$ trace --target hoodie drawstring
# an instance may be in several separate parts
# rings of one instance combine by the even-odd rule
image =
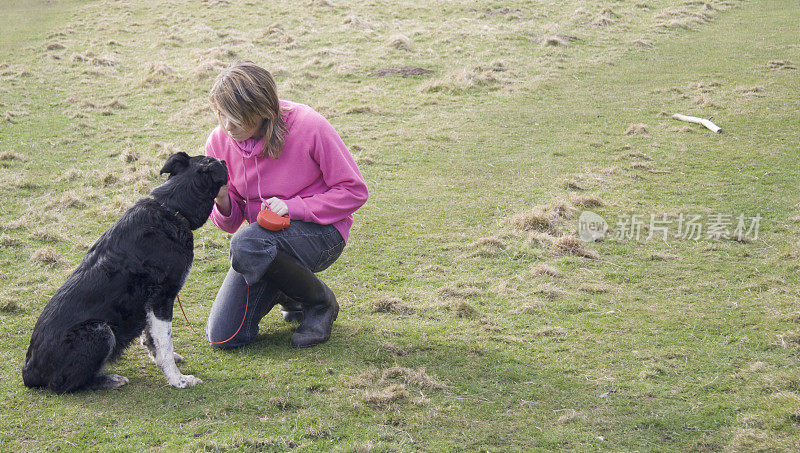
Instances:
[[[241,156],[244,171],[245,189],[245,193],[244,198],[243,196],[246,205],[249,197],[248,180],[247,173],[246,166],[247,168],[245,157]],[[260,203],[264,203],[264,199],[262,196],[261,183],[260,172],[258,166],[257,161],[254,160],[256,169],[257,176],[257,180],[258,198]],[[261,210],[261,204],[259,204],[259,210]],[[247,210],[247,207],[244,208]]]

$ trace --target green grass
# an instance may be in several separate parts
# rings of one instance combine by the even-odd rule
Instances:
[[[0,259],[3,281],[0,285],[0,450],[342,450],[346,451],[441,450],[796,450],[800,445],[800,311],[797,306],[800,209],[798,151],[800,98],[798,6],[792,1],[507,1],[395,2],[315,1],[270,3],[178,0],[170,2],[4,2],[0,26]],[[236,58],[249,58],[274,71],[282,98],[310,104],[328,117],[359,161],[372,197],[359,212],[345,255],[321,276],[336,292],[343,307],[330,342],[306,351],[287,346],[293,329],[271,312],[256,343],[231,353],[215,350],[193,335],[182,319],[175,319],[175,349],[188,359],[180,368],[205,380],[187,391],[171,389],[140,347],[133,347],[110,369],[131,379],[121,390],[59,396],[23,387],[20,372],[32,328],[43,306],[103,231],[131,204],[161,181],[157,171],[170,151],[199,152],[214,122],[205,98],[219,67]],[[647,225],[641,238],[584,244],[598,259],[559,253],[549,242],[577,234],[577,211],[551,219],[555,228],[546,233],[514,229],[508,219],[531,210],[553,216],[553,207],[595,194],[605,205],[591,208],[614,226],[623,216],[642,215]],[[650,215],[715,214],[763,216],[757,240],[645,240]],[[202,327],[227,266],[227,236],[209,224],[196,232],[196,261],[181,297],[193,325]],[[670,119],[675,112],[714,118],[722,135]],[[375,77],[369,71],[406,65],[430,69],[431,75]],[[530,271],[545,263],[561,272],[556,277]],[[623,135],[631,124],[647,124],[647,134]]]

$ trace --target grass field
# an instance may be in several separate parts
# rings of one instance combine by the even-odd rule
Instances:
[[[800,316],[798,292],[800,204],[800,6],[792,0],[567,0],[556,2],[457,0],[447,2],[314,0],[295,2],[217,1],[32,1],[0,1],[0,276],[0,450],[120,450],[349,451],[534,450],[795,451],[800,448]],[[343,257],[320,276],[337,292],[342,308],[330,342],[305,351],[288,346],[294,326],[269,313],[254,344],[232,352],[215,350],[193,335],[183,319],[174,319],[175,349],[188,359],[180,368],[203,379],[202,386],[173,390],[137,344],[110,369],[131,379],[121,390],[60,396],[24,388],[19,371],[39,312],[94,242],[131,204],[163,180],[157,173],[167,155],[178,150],[198,154],[215,121],[206,98],[214,77],[227,63],[242,57],[272,70],[282,98],[309,104],[328,117],[356,157],[372,195],[359,213]],[[195,232],[196,260],[181,297],[192,324],[202,327],[227,267],[228,236],[209,224]],[[577,218],[587,210],[602,216],[611,227],[604,241],[581,242]],[[722,134],[670,118],[674,112],[714,119]]]

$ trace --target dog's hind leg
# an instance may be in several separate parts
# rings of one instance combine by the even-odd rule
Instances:
[[[161,369],[170,385],[177,388],[184,388],[194,386],[203,381],[191,375],[182,375],[175,363],[172,338],[172,327],[171,320],[164,320],[160,319],[151,311],[147,313],[147,325],[145,333],[145,342],[151,344],[155,359],[155,364]]]
[[[108,374],[106,375],[96,375],[87,386],[87,389],[94,390],[110,390],[119,388],[128,383],[128,379],[122,376],[114,374]]]
[[[48,386],[53,391],[57,393],[70,392],[91,386],[113,351],[116,341],[115,335],[107,323],[100,321],[87,321],[71,328],[65,333],[60,346],[61,366],[52,373]]]

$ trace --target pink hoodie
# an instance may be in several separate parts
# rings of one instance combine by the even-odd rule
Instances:
[[[243,142],[236,142],[218,125],[209,136],[205,146],[206,155],[226,160],[229,174],[228,188],[231,201],[231,215],[223,216],[215,205],[211,215],[212,222],[225,232],[234,233],[244,220],[255,222],[262,201],[274,196],[287,202],[290,219],[323,224],[333,224],[346,242],[353,222],[353,213],[367,201],[368,192],[364,179],[347,147],[327,120],[309,106],[282,100],[280,105],[290,109],[285,115],[287,130],[281,156],[277,159],[259,157],[265,141],[250,139]]]

